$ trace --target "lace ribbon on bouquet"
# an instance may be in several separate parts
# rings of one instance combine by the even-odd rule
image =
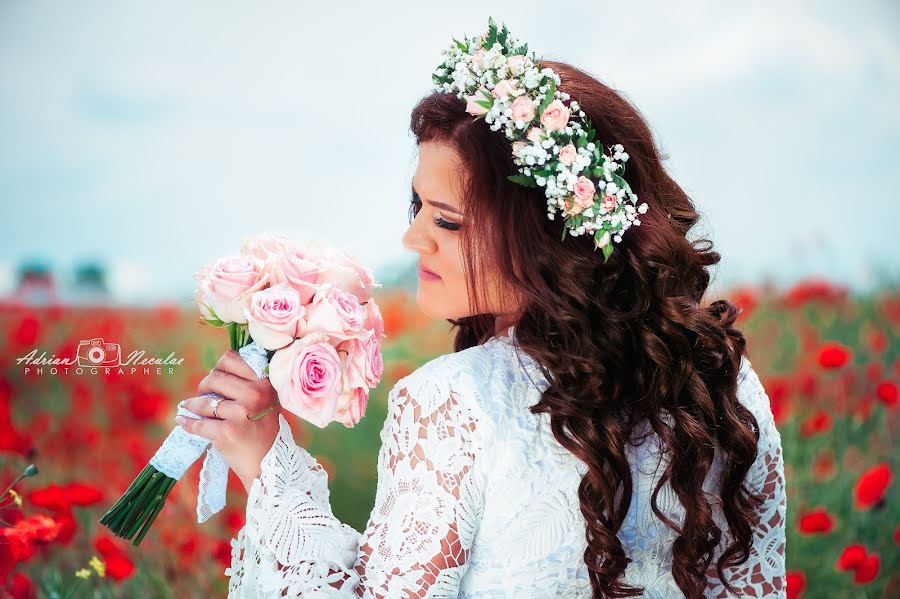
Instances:
[[[200,474],[197,510],[198,523],[203,523],[225,506],[226,493],[229,467],[208,438],[186,432],[181,426],[176,426],[150,461],[151,465],[168,477],[178,480],[206,449],[206,455]],[[268,363],[267,350],[252,342],[238,350],[241,356],[260,378],[268,377],[263,371]],[[195,419],[205,418],[183,407],[184,400],[178,404],[176,416],[180,415]],[[219,398],[223,396],[210,392],[202,397]]]

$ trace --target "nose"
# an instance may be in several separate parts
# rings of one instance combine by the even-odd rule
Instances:
[[[408,249],[423,254],[433,253],[437,249],[437,244],[424,227],[424,220],[417,215],[404,234],[402,238],[402,244]]]

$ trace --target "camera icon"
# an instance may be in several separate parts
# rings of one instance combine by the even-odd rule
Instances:
[[[77,361],[79,366],[84,367],[107,367],[118,366],[120,361],[121,355],[120,345],[115,343],[108,343],[104,342],[103,338],[95,338],[88,340],[80,340],[77,352]]]

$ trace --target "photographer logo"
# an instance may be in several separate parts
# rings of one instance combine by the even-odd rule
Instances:
[[[68,357],[48,356],[46,352],[35,349],[23,356],[17,358],[17,365],[23,365],[24,373],[40,375],[47,374],[54,375],[111,373],[122,374],[174,374],[175,367],[182,365],[184,358],[177,357],[172,351],[164,358],[147,356],[144,350],[133,351],[123,358],[120,344],[107,341],[100,337],[79,341],[75,356]]]

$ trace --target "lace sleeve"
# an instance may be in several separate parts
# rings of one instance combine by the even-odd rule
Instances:
[[[782,454],[781,436],[775,425],[768,397],[756,373],[748,366],[740,375],[745,376],[739,387],[739,399],[756,417],[759,428],[758,450],[756,459],[748,473],[747,482],[748,487],[763,498],[755,513],[753,542],[748,559],[744,564],[725,569],[726,576],[740,597],[785,597],[785,528],[786,506],[785,481]],[[708,596],[718,598],[733,597],[719,580],[714,563],[708,573]]]
[[[261,464],[261,476],[253,482],[248,497],[246,524],[232,541],[232,563],[229,569],[229,598],[320,597],[342,598],[456,597],[480,516],[481,492],[471,472],[481,448],[473,409],[439,371],[430,376],[420,369],[398,382],[389,394],[387,418],[382,429],[375,503],[363,535],[331,514],[326,472],[306,450],[296,445],[286,420],[280,415],[280,431],[275,443]]]

